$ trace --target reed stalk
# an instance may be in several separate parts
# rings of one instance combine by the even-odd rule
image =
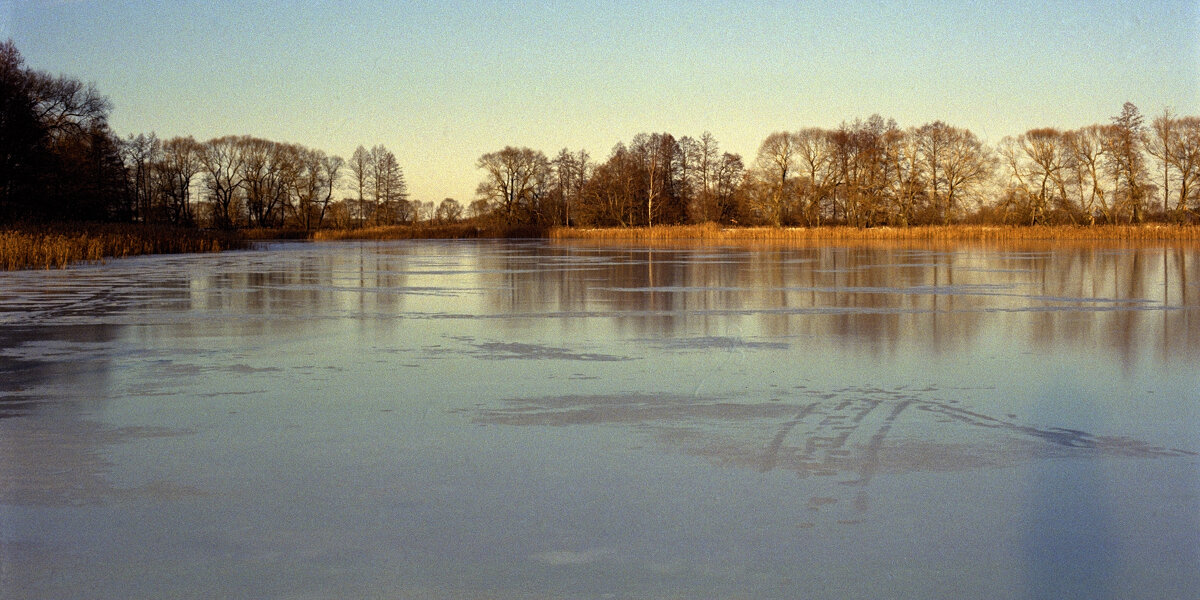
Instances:
[[[900,241],[1132,241],[1200,241],[1200,227],[1193,226],[1152,224],[1146,225],[1060,226],[986,226],[968,225],[926,226],[903,228],[880,227],[876,228],[831,227],[800,228],[746,227],[724,228],[714,224],[697,225],[591,229],[579,228],[557,228],[550,230],[548,235],[551,239],[564,240],[630,241],[647,242],[677,240],[690,240],[712,242],[815,242]]]
[[[119,258],[147,254],[214,252],[245,247],[245,241],[234,233],[163,227],[132,225],[89,225],[85,226],[64,226],[30,227],[0,230],[0,268],[7,270],[64,268],[74,263],[99,262],[109,258]]]
[[[316,241],[360,240],[437,239],[498,238],[531,237],[545,237],[545,231],[530,227],[520,227],[486,224],[469,223],[379,226],[343,229],[325,229],[314,232],[310,238]]]

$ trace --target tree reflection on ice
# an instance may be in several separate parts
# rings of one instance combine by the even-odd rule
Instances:
[[[868,485],[876,474],[960,470],[1008,466],[1043,459],[1105,457],[1155,458],[1198,455],[1190,450],[1164,447],[1123,436],[1099,435],[1079,430],[1022,423],[1012,415],[997,418],[965,406],[958,400],[943,400],[932,395],[936,390],[857,388],[823,391],[799,388],[793,401],[645,394],[566,396],[508,399],[501,408],[480,408],[472,411],[471,420],[479,424],[541,426],[620,425],[644,429],[665,446],[727,466],[750,468],[763,472],[786,469],[800,477],[828,478],[835,484],[808,499],[807,507],[814,512],[843,500],[842,494],[852,495],[853,512],[860,516],[869,511]],[[839,523],[855,523],[857,519],[841,519]]]

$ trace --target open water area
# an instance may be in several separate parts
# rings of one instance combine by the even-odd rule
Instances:
[[[0,598],[395,598],[399,599],[832,598],[1199,598],[1200,594],[1200,251],[1196,245],[1032,244],[752,246],[661,245],[536,241],[399,241],[271,244],[224,254],[140,257],[62,270],[0,273]]]

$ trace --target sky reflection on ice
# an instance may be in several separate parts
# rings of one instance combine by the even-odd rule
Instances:
[[[14,597],[668,597],[843,598],[1188,597],[1200,589],[1200,411],[1194,358],[1200,348],[1200,253],[1191,248],[1057,249],[834,247],[647,248],[523,241],[279,244],[223,255],[143,257],[65,271],[0,273],[0,589]]]

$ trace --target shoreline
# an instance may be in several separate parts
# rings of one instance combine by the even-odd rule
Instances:
[[[748,226],[724,226],[712,223],[693,225],[667,225],[648,227],[609,227],[605,228],[553,227],[542,229],[531,227],[480,226],[468,223],[442,225],[405,225],[339,229],[325,229],[312,232],[307,238],[312,241],[425,239],[464,239],[539,238],[557,240],[635,241],[639,242],[672,240],[685,241],[748,242],[770,241],[791,242],[900,241],[1000,241],[1019,240],[1042,241],[1200,241],[1200,226],[1160,223],[1116,225],[940,225],[860,228],[845,226],[794,227]],[[288,235],[250,235],[250,239],[284,239]]]
[[[1151,223],[1138,225],[1050,226],[1024,226],[966,225],[860,228],[836,226],[782,228],[768,227],[723,227],[712,224],[698,225],[591,229],[569,228],[553,228],[546,236],[555,240],[628,241],[638,242],[691,241],[741,243],[792,243],[897,242],[1008,242],[1015,241],[1058,242],[1095,242],[1200,241],[1200,226]]]
[[[57,225],[38,227],[0,229],[0,270],[49,269],[139,255],[222,251],[247,248],[252,241],[284,239],[313,242],[361,240],[531,238],[565,242],[683,244],[712,243],[739,244],[776,244],[973,243],[1099,244],[1112,243],[1200,243],[1200,226],[1154,223],[1134,225],[1034,225],[966,225],[860,228],[842,226],[802,227],[725,227],[714,224],[616,228],[549,228],[482,226],[470,223],[443,225],[397,226],[319,230],[309,233],[287,230],[215,231],[142,225]]]

